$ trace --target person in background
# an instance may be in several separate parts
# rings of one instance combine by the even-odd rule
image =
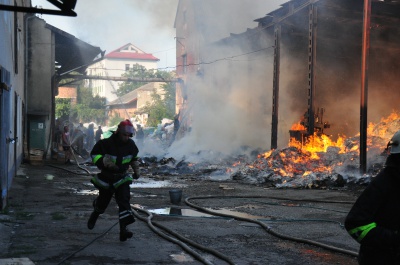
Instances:
[[[390,148],[390,153],[386,160],[385,166],[371,182],[358,198],[345,219],[345,227],[348,232],[360,245],[358,259],[359,265],[380,264],[391,265],[400,264],[400,194],[399,190],[400,184],[400,131],[397,131],[388,144],[388,151]]]
[[[74,131],[73,141],[76,145],[77,150],[76,151],[81,155],[85,154],[84,153],[84,141],[86,137],[86,134],[85,129],[83,125],[83,123],[80,123],[76,129]]]
[[[63,130],[62,137],[62,144],[65,156],[65,164],[72,164],[70,160],[72,156],[71,143],[70,139],[69,126],[67,125],[65,125]]]
[[[140,124],[137,124],[137,126],[136,137],[138,146],[141,148],[143,147],[144,139],[144,134],[143,129]]]
[[[94,136],[95,138],[94,131],[94,127],[93,123],[90,123],[87,130],[86,135],[86,146],[89,151],[93,148],[94,144]]]
[[[174,121],[174,130],[172,140],[171,142],[175,141],[177,133],[180,127],[179,114],[180,114],[179,112],[176,116],[175,114]]]
[[[98,128],[95,133],[95,138],[96,144],[100,139],[101,141],[101,137],[103,133],[102,128],[101,126],[98,126]]]
[[[128,120],[124,120],[119,123],[118,128],[109,138],[103,139],[97,142],[91,152],[93,163],[102,171],[90,180],[100,193],[93,203],[94,210],[89,219],[87,225],[88,229],[93,229],[100,214],[104,213],[112,198],[115,194],[115,199],[118,205],[119,213],[119,219],[120,233],[119,237],[120,241],[125,241],[133,236],[133,233],[128,230],[127,226],[135,221],[130,204],[130,185],[134,179],[138,179],[140,175],[138,157],[137,157],[139,150],[134,141],[130,138],[133,136],[134,130],[132,123]],[[130,165],[134,172],[133,176],[126,173]]]
[[[55,145],[54,147],[57,151],[58,149],[60,144],[62,144],[62,139],[63,129],[62,124],[60,120],[61,119],[56,119],[55,126],[54,141]]]

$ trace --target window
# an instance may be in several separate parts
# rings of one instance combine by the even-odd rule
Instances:
[[[187,55],[186,54],[182,56],[183,68],[183,73],[187,73]]]
[[[125,71],[129,71],[130,67],[130,65],[129,64],[125,64]]]

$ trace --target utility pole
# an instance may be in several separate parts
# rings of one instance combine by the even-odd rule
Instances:
[[[370,31],[371,9],[371,0],[364,0],[364,8],[363,25],[362,48],[362,58],[361,81],[361,91],[360,114],[360,173],[365,174],[367,170],[367,156],[366,152],[367,148],[367,123],[368,119],[367,115],[368,95],[368,73],[369,59],[370,37]]]

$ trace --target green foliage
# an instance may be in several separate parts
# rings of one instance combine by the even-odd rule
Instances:
[[[78,87],[77,104],[72,106],[70,99],[56,99],[56,117],[62,120],[68,120],[76,122],[95,122],[101,124],[105,123],[105,118],[106,99],[98,96],[93,97],[92,93],[90,88]]]
[[[151,96],[153,101],[152,103],[146,103],[148,104],[138,111],[149,114],[149,118],[147,122],[147,126],[155,127],[160,123],[163,118],[173,119],[175,112],[175,83],[167,83],[166,85],[162,85],[165,93],[163,97],[154,91]],[[134,78],[156,78],[171,79],[174,73],[172,72],[153,70],[146,70],[146,68],[140,65],[136,64],[128,71],[122,75],[123,77]],[[126,82],[122,83],[116,93],[119,97],[128,93],[146,84],[147,83],[131,81],[133,82]]]
[[[166,85],[162,85],[165,93],[163,97],[154,91],[151,96],[153,101],[152,103],[148,103],[145,107],[140,110],[140,112],[148,113],[149,117],[147,122],[147,126],[152,127],[156,127],[160,123],[163,118],[173,119],[175,114],[175,83],[167,83]]]
[[[135,64],[131,69],[122,75],[122,77],[133,78],[163,78],[167,79],[172,77],[172,72],[153,70],[147,70],[145,67],[138,64]],[[124,82],[120,85],[115,94],[119,97],[124,95],[146,84],[145,82],[130,81],[128,82]]]
[[[94,121],[97,123],[104,123],[105,117],[105,106],[106,102],[105,98],[102,98],[98,96],[93,97],[92,92],[90,88],[83,87],[83,88],[78,89],[78,102],[75,107],[76,115],[81,122],[89,122]]]
[[[56,98],[55,101],[55,115],[56,117],[62,119],[60,120],[64,120],[68,119],[71,111],[71,101],[70,99],[60,98]]]

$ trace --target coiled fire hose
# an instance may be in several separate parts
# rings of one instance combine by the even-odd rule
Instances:
[[[134,215],[139,219],[143,221],[147,221],[148,226],[156,233],[163,238],[180,246],[191,255],[195,258],[203,263],[213,265],[211,263],[189,247],[184,243],[186,243],[203,251],[210,253],[219,258],[225,261],[229,264],[235,264],[230,258],[219,252],[213,249],[208,248],[197,243],[178,234],[162,225],[152,221],[153,215],[148,211],[137,207],[131,206],[135,211],[133,211]],[[175,237],[179,239],[178,240],[167,235],[158,230],[156,226],[164,230]],[[140,216],[136,211],[145,212],[148,216],[147,218]]]
[[[226,214],[215,212],[199,206],[190,202],[190,200],[202,199],[221,198],[266,198],[283,199],[281,198],[266,196],[197,196],[195,197],[188,197],[185,199],[185,203],[190,206],[198,210],[209,214],[218,216],[234,218],[234,219],[253,223],[257,224],[264,228],[268,233],[272,235],[285,240],[289,240],[301,243],[303,243],[319,247],[336,252],[346,254],[351,256],[358,257],[358,253],[344,249],[343,249],[322,243],[316,241],[300,238],[290,236],[274,231],[271,227],[260,221],[252,219]],[[287,200],[293,200],[292,198]],[[306,201],[312,201],[311,199]],[[341,201],[335,201],[336,203]]]

